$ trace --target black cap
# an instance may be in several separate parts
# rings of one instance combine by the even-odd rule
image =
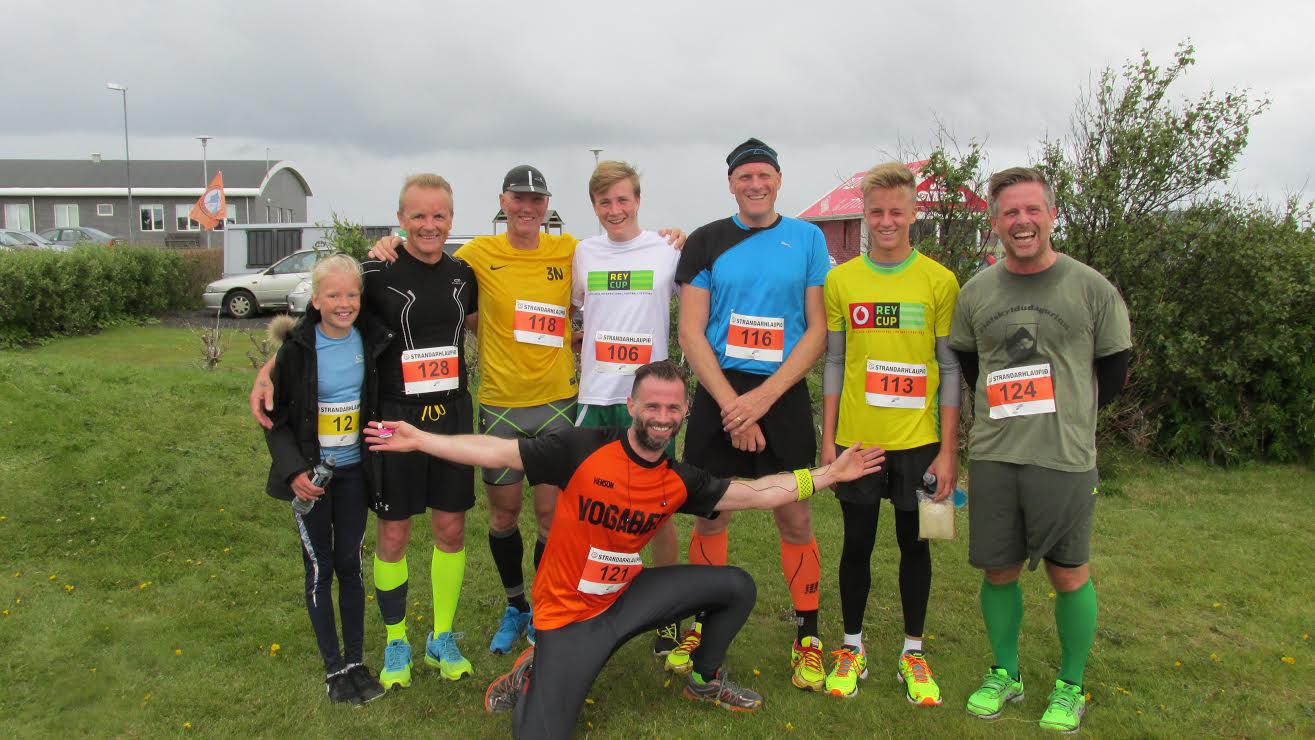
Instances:
[[[540,171],[530,165],[520,165],[510,170],[503,179],[502,192],[538,193],[547,196],[552,196],[546,185],[546,180]]]
[[[728,176],[736,167],[750,163],[761,162],[769,164],[775,168],[779,174],[781,170],[776,151],[762,141],[755,138],[750,138],[735,148],[726,159],[728,166]]]

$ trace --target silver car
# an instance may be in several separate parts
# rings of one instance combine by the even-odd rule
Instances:
[[[67,251],[69,247],[50,242],[39,235],[28,231],[12,229],[0,229],[0,247],[16,249],[42,249],[56,251]]]
[[[204,305],[209,309],[221,309],[233,318],[245,318],[254,316],[261,311],[286,309],[288,292],[304,279],[308,279],[312,266],[320,259],[333,253],[329,250],[308,249],[296,252],[280,260],[261,272],[222,279],[208,284],[203,295]]]

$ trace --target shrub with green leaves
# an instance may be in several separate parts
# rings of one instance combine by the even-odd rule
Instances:
[[[83,333],[125,319],[145,317],[194,304],[198,295],[190,289],[192,271],[177,253],[146,246],[128,246],[112,249],[88,245],[67,251],[27,250],[0,253],[0,346],[12,346],[35,342],[54,335]]]

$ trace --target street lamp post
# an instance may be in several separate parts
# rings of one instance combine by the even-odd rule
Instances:
[[[208,172],[208,164],[207,147],[208,141],[215,137],[203,135],[196,137],[201,143],[203,151],[203,175],[202,194],[203,198],[209,183]],[[210,229],[205,229],[205,245],[208,250],[210,247]]]
[[[128,124],[126,97],[127,87],[117,83],[109,82],[105,84],[108,90],[121,92],[122,102],[124,136],[125,146],[125,165],[127,184],[128,212],[128,243],[132,243],[134,239],[134,220],[137,216],[134,211],[131,181],[131,162],[130,158]]]

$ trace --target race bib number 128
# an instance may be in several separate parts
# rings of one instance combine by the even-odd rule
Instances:
[[[987,377],[987,398],[990,409],[990,417],[995,419],[1051,413],[1056,411],[1054,390],[1050,363],[1004,369],[990,373]]]
[[[401,362],[404,390],[407,395],[413,395],[439,391],[453,390],[459,387],[459,365],[458,348],[453,346],[406,350],[402,352]]]

